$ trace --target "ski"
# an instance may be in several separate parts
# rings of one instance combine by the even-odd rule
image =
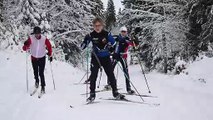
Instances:
[[[91,83],[75,83],[72,85],[84,85],[89,84]]]
[[[35,94],[38,90],[38,88],[35,88],[32,92],[31,94],[30,92],[30,96],[36,95]]]
[[[92,100],[94,101],[89,101],[83,104],[83,105],[87,106],[85,105],[90,105],[100,103],[99,101],[96,101]],[[75,107],[71,105],[68,107],[73,108]]]
[[[121,99],[109,98],[107,99],[103,98],[99,98],[102,100],[106,100],[120,102],[125,102],[137,104],[142,104],[156,107],[159,106],[161,105],[159,104],[152,104],[144,102],[140,102],[127,99],[128,98]]]
[[[102,100],[107,100],[121,102],[128,102],[133,103],[144,104],[144,102],[133,101],[125,98],[123,99],[109,98],[107,99],[103,98],[99,98]]]
[[[110,91],[108,90],[102,89],[104,90],[98,90],[94,93],[106,92],[104,91]],[[82,95],[87,95],[91,93],[82,93],[84,94],[79,94]]]
[[[107,90],[109,89],[105,89],[101,90],[97,90],[96,93],[104,92],[111,91],[111,89]],[[82,95],[87,95],[91,93],[82,93],[84,94],[79,94]],[[123,89],[121,88],[117,89],[119,90]]]
[[[87,103],[84,105],[89,105],[93,104],[100,103],[100,102],[94,100],[92,101],[85,102]]]
[[[145,97],[158,98],[157,96],[145,95],[142,94],[140,95],[136,93],[132,94],[126,93],[120,93],[122,94],[131,96],[132,95],[138,96]]]
[[[40,92],[38,96],[39,99],[46,93]]]

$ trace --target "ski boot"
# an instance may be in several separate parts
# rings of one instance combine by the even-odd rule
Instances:
[[[38,96],[39,100],[45,93],[45,87],[43,85],[41,88],[41,91]]]
[[[128,89],[127,92],[130,96],[131,95],[135,94],[135,91],[130,89]]]
[[[36,82],[35,84],[35,88],[38,89],[39,87],[39,83]]]
[[[107,90],[108,91],[112,89],[110,85],[106,85],[104,86],[105,90]]]
[[[87,102],[90,103],[94,101],[96,97],[95,93],[90,93],[90,97],[88,99],[87,97]]]
[[[113,95],[115,99],[120,100],[124,100],[125,98],[125,96],[116,91],[117,92],[113,92]]]
[[[84,84],[89,84],[90,82],[89,78],[88,80],[85,81]]]
[[[41,93],[44,94],[45,94],[45,87],[43,85],[41,88]]]

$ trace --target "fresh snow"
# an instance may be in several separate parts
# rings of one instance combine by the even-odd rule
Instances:
[[[30,92],[26,92],[25,76],[26,54],[24,53],[5,51],[0,51],[0,86],[1,84],[0,91],[1,96],[0,99],[0,120],[88,120],[92,119],[93,120],[212,120],[213,118],[212,110],[213,102],[213,83],[212,78],[213,58],[205,58],[202,60],[190,64],[187,70],[189,75],[182,74],[177,76],[160,74],[160,73],[153,72],[147,75],[152,93],[151,96],[158,96],[158,98],[144,98],[146,102],[151,104],[155,103],[156,104],[160,103],[159,107],[122,102],[106,101],[98,98],[112,98],[111,92],[98,93],[96,99],[99,103],[88,105],[84,105],[86,97],[79,95],[86,92],[86,85],[73,85],[81,79],[85,72],[66,63],[55,61],[53,63],[53,69],[56,86],[56,91],[54,91],[53,87],[49,62],[47,61],[45,70],[47,86],[46,89],[46,94],[40,99],[38,99],[38,93],[31,97]],[[134,84],[142,94],[150,95],[148,94],[143,77],[141,73],[139,65],[134,65],[129,68],[131,79]],[[118,87],[120,88],[125,88],[125,84],[123,74],[119,70],[118,81]],[[31,65],[29,61],[29,79],[30,91],[32,91],[34,83]],[[140,98],[135,96],[127,96],[128,99],[140,101]],[[101,84],[101,90],[106,82],[106,77],[104,74]],[[74,108],[69,108],[71,104]],[[27,60],[31,60],[29,56]],[[123,89],[122,92],[126,91]]]

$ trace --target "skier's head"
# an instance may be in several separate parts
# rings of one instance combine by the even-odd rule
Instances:
[[[126,27],[124,26],[120,28],[120,32],[122,36],[127,36],[128,31]]]
[[[93,20],[93,24],[94,30],[98,33],[99,33],[103,30],[104,26],[104,21],[100,18],[96,18]]]
[[[41,28],[37,26],[35,27],[34,28],[33,32],[36,38],[39,38],[41,35]]]

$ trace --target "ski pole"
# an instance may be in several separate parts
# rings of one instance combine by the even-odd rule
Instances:
[[[102,68],[100,68],[100,72],[99,81],[97,88],[100,88],[100,86],[102,75]]]
[[[133,47],[134,49],[135,54],[137,55],[138,61],[140,65],[141,70],[145,80],[146,85],[148,89],[148,92],[151,93],[151,92],[148,82],[147,78],[145,74],[145,72],[143,68],[142,64],[140,60],[139,54],[137,52],[136,54],[135,47],[134,47]],[[133,42],[134,46],[136,45],[134,41]]]
[[[53,73],[52,64],[50,61],[50,65],[52,77],[53,82],[54,90],[56,90],[54,77]]]
[[[118,81],[119,70],[119,66],[117,66],[117,72],[116,77]]]
[[[86,71],[87,81],[89,78],[89,72],[88,74],[89,68],[89,48],[87,46],[87,55],[86,53],[87,59],[86,58],[87,62],[87,73]],[[88,97],[88,92],[89,86],[90,85],[86,84],[86,94],[87,92],[86,98],[86,102]]]
[[[79,82],[76,84],[80,84],[87,75],[87,72],[86,72]]]
[[[29,85],[28,72],[28,55],[26,50],[26,83],[27,93],[29,89]]]
[[[137,56],[141,69],[142,72],[145,80],[146,85],[148,89],[148,92],[151,93],[151,92],[148,82],[147,78],[145,74],[145,72],[143,68],[142,64],[138,55]]]
[[[134,85],[130,80],[129,77],[125,71],[124,73],[124,71],[119,63],[118,64],[118,65],[122,71],[123,71],[126,78],[128,78],[128,80],[132,86],[135,90],[137,94],[138,94],[142,101],[143,103],[144,101],[144,100],[142,96],[138,91],[136,87]]]

